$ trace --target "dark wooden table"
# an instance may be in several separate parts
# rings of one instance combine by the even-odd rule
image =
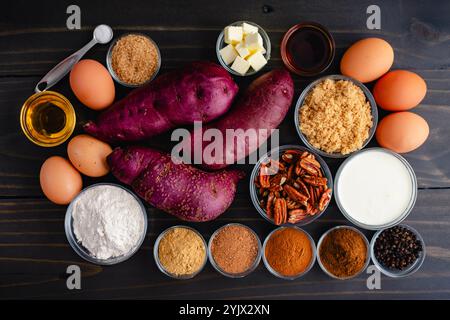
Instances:
[[[449,1],[376,1],[381,8],[382,30],[369,31],[366,27],[366,9],[373,1],[281,1],[231,0],[214,3],[210,1],[172,1],[165,3],[154,1],[80,1],[82,30],[68,31],[66,27],[66,8],[72,1],[31,1],[13,0],[2,10],[0,25],[0,298],[78,298],[93,299],[150,298],[155,299],[196,298],[351,299],[450,298],[450,105],[450,21],[448,17],[450,5]],[[101,267],[84,262],[70,247],[65,236],[63,222],[66,207],[52,204],[42,194],[38,180],[40,166],[47,157],[54,155],[66,155],[66,144],[55,148],[41,148],[26,140],[19,127],[19,110],[39,79],[58,62],[90,40],[95,24],[106,23],[112,26],[116,35],[126,32],[143,32],[150,35],[159,45],[163,59],[161,73],[194,60],[216,60],[215,41],[221,29],[231,22],[244,19],[254,21],[265,28],[271,39],[273,52],[268,69],[282,65],[279,49],[281,37],[291,25],[308,19],[328,26],[335,39],[337,48],[336,60],[328,73],[337,73],[339,61],[344,50],[356,40],[371,36],[379,36],[390,42],[395,50],[395,68],[403,68],[415,71],[425,79],[428,85],[428,93],[421,105],[414,110],[428,121],[431,129],[429,138],[425,145],[405,156],[415,169],[419,183],[418,202],[406,222],[420,231],[427,245],[427,257],[422,269],[411,277],[400,279],[382,278],[382,290],[368,290],[366,284],[367,274],[348,281],[331,280],[317,266],[305,277],[291,282],[276,279],[261,265],[254,273],[243,279],[228,279],[215,272],[209,264],[194,280],[174,281],[159,272],[153,260],[152,249],[155,238],[164,229],[181,221],[148,206],[149,227],[147,237],[140,251],[130,260],[112,267]],[[248,178],[240,183],[238,194],[231,208],[216,221],[193,225],[207,238],[220,226],[229,222],[242,222],[254,228],[262,239],[274,228],[262,219],[252,205],[248,194]],[[324,216],[306,228],[317,241],[323,232],[334,225],[347,223],[333,202]],[[76,100],[66,78],[53,88],[65,95],[73,102],[80,122],[95,115]],[[67,265],[78,264],[82,270],[82,290],[67,290],[65,281]],[[281,143],[301,144],[295,131],[292,109],[281,126]],[[107,47],[99,45],[86,55],[104,63]],[[151,140],[148,144],[167,149],[168,134]],[[295,77],[296,95],[312,80]],[[341,161],[327,160],[334,174]],[[118,98],[124,96],[128,91],[116,84]],[[236,79],[243,89],[251,79]],[[99,180],[85,178],[85,186]],[[115,181],[112,176],[100,181]],[[252,166],[243,166],[248,173]]]

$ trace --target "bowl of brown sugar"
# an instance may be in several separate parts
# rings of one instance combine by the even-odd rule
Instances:
[[[343,158],[365,147],[371,140],[376,130],[378,118],[378,113],[376,103],[369,89],[357,80],[341,75],[330,75],[318,79],[306,87],[301,94],[297,102],[294,114],[295,125],[298,135],[305,145],[322,156],[333,158]]]
[[[236,223],[230,223],[220,228],[214,232],[210,239],[208,247],[208,256],[211,263],[216,270],[223,275],[232,278],[241,278],[247,276],[256,269],[261,259],[261,243],[258,237],[254,231],[248,227],[244,225]]]
[[[114,80],[127,87],[139,87],[153,80],[159,71],[161,64],[161,55],[158,47],[154,41],[147,35],[136,33],[125,34],[113,41],[109,48],[107,55],[107,67]]]

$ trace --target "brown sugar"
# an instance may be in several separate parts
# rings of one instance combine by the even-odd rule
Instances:
[[[144,83],[150,79],[157,71],[159,63],[159,54],[156,45],[146,37],[142,35],[130,34],[119,39],[112,49],[111,60],[112,67],[115,73],[120,80],[128,84],[137,85]]]
[[[370,129],[373,125],[370,105],[363,91],[351,81],[326,79],[315,86],[306,98],[300,110],[300,129],[305,136],[309,143],[315,147],[328,153],[336,153],[347,154],[360,149],[368,138]]]

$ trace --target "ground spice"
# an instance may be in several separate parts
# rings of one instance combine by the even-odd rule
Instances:
[[[226,273],[235,274],[243,273],[253,266],[258,255],[258,240],[252,231],[245,226],[232,224],[224,227],[217,233],[213,239],[211,247],[211,253],[215,263]]]
[[[295,276],[305,271],[309,266],[313,258],[313,252],[309,237],[302,231],[296,228],[286,227],[274,232],[267,242],[265,249],[265,256],[268,263],[276,272],[284,276]]]
[[[158,253],[159,260],[164,269],[169,273],[178,276],[189,275],[198,271],[204,264],[206,257],[206,249],[203,241],[199,235],[191,229],[180,227],[176,227],[166,232],[165,234],[159,242]]]
[[[159,55],[155,44],[146,37],[141,35],[130,34],[119,39],[112,49],[111,60],[112,67],[115,73],[120,80],[126,83],[136,85],[141,84],[149,80],[157,70],[159,62]]]
[[[362,270],[365,265],[367,257],[367,246],[362,236],[357,232],[348,228],[340,228],[333,230],[327,235],[326,235],[321,244],[319,250],[320,261],[327,271],[339,278],[344,278],[353,276]]]
[[[369,131],[373,124],[370,105],[363,91],[351,81],[326,79],[315,86],[307,96],[300,110],[300,129],[310,143],[315,147],[329,153],[336,153],[347,154],[360,149],[369,136]]]

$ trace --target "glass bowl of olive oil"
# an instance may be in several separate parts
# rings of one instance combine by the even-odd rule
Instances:
[[[20,123],[23,131],[29,140],[37,145],[45,147],[50,147],[60,145],[70,137],[74,130],[76,122],[76,115],[73,106],[67,98],[57,92],[49,91],[43,91],[33,95],[26,100],[22,107],[20,117]]]

